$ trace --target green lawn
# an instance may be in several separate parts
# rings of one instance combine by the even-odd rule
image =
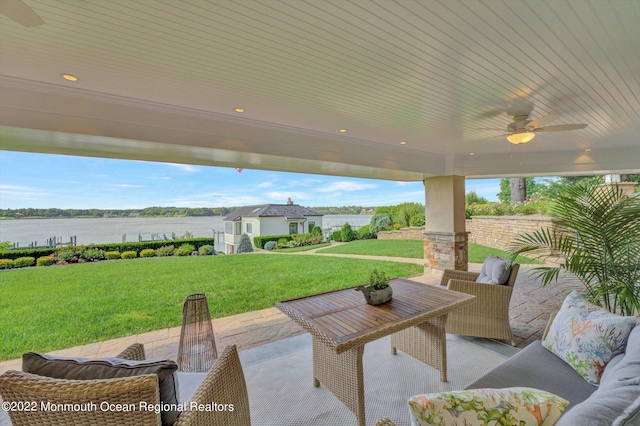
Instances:
[[[365,255],[414,258],[423,258],[423,241],[419,240],[381,240],[374,239],[354,241],[346,244],[324,249],[317,250],[320,253],[354,254]],[[482,263],[487,256],[492,253],[497,256],[508,257],[510,254],[501,250],[475,244],[469,244],[469,262],[474,263]],[[521,256],[517,258],[518,263],[525,264],[538,263],[532,259]]]
[[[75,265],[19,269],[0,272],[0,327],[2,338],[0,349],[0,360],[16,358],[26,351],[44,352],[180,325],[182,304],[187,294],[206,293],[213,318],[271,307],[278,301],[360,284],[367,280],[370,270],[377,268],[394,277],[409,277],[422,274],[422,265],[318,256],[288,256],[272,254],[246,255],[148,258],[124,261],[108,261]]]

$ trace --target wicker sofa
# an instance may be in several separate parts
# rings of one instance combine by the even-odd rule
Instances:
[[[79,424],[86,425],[148,425],[158,426],[162,424],[160,410],[139,409],[124,410],[128,407],[157,407],[161,404],[158,374],[147,374],[117,378],[90,380],[72,380],[46,377],[19,371],[8,371],[0,376],[0,395],[5,402],[19,404],[25,401],[35,401],[37,405],[34,411],[21,410],[9,411],[12,426],[55,425]],[[173,426],[215,426],[250,425],[249,405],[246,384],[236,345],[226,348],[208,373],[176,373],[181,392],[179,400],[186,408],[178,416]],[[133,344],[115,358],[125,360],[145,360],[144,347],[140,344]],[[42,410],[41,402],[45,404],[79,404],[66,409],[57,409]],[[213,410],[207,409],[212,403],[233,403],[233,410]],[[104,400],[113,405],[101,407]],[[0,425],[9,423],[6,419],[0,419]],[[184,392],[183,389],[191,389],[195,392]],[[194,385],[193,380],[202,381]]]

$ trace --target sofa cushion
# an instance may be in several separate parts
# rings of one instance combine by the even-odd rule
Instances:
[[[629,335],[624,354],[617,355],[607,366],[602,376],[600,387],[587,400],[576,406],[557,423],[561,426],[565,425],[586,424],[597,426],[624,425],[640,425],[640,327],[636,326]]]
[[[565,361],[586,380],[594,385],[598,385],[605,367],[614,356],[624,351],[628,337],[636,322],[635,317],[625,317],[608,312],[604,309],[588,302],[583,295],[574,291],[566,297],[560,310],[553,321],[543,344],[546,348]]]
[[[489,388],[528,387],[545,390],[570,401],[569,409],[588,398],[597,388],[587,382],[562,360],[543,347],[540,341],[535,341],[469,386],[466,389]]]
[[[445,392],[413,396],[408,400],[413,425],[430,425],[437,424],[445,426],[463,425],[471,425],[483,426],[491,422],[514,424],[534,424],[542,426],[551,426],[558,420],[568,405],[568,401],[545,391],[529,388],[516,387],[503,389],[481,389]]]
[[[174,375],[178,367],[174,361],[168,360],[152,360],[136,361],[117,358],[81,358],[61,357],[31,352],[23,354],[22,361],[22,370],[25,372],[58,379],[85,380],[118,378],[148,374],[154,374],[158,376],[161,403],[170,405],[173,410],[161,412],[162,424],[166,426],[173,424],[180,413],[177,409],[177,387]]]
[[[492,254],[490,254],[483,263],[480,274],[476,280],[476,282],[482,283],[499,284],[504,284],[508,279],[511,269],[507,260],[501,257],[497,257]]]

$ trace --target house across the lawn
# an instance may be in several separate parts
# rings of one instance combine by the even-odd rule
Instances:
[[[322,220],[323,214],[308,208],[296,204],[289,198],[286,204],[267,204],[241,207],[227,215],[224,219],[224,233],[225,253],[230,254],[234,253],[242,234],[248,234],[253,244],[253,238],[259,236],[294,234],[309,232],[310,225],[322,228]]]

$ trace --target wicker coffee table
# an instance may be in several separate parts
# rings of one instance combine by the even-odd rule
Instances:
[[[448,312],[473,302],[473,296],[403,279],[391,280],[393,299],[387,304],[376,306],[366,304],[363,295],[352,288],[334,291],[276,303],[276,307],[290,317],[312,335],[314,386],[322,384],[356,414],[359,426],[365,426],[363,364],[364,344],[391,334],[391,349],[393,354],[399,349],[439,370],[441,380],[446,382],[446,342],[445,325]]]

